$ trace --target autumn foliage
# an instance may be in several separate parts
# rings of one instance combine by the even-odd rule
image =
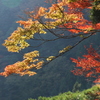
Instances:
[[[96,50],[92,47],[92,45],[90,45],[90,46],[87,50],[88,54],[84,55],[83,54],[83,58],[78,57],[78,59],[71,58],[72,62],[76,63],[75,69],[72,71],[75,75],[82,75],[86,77],[93,77],[97,79],[96,81],[95,79],[95,83],[97,80],[99,83],[100,79],[100,54],[96,52],[98,51]]]
[[[23,61],[19,61],[14,64],[6,66],[6,69],[5,67],[4,72],[1,72],[0,75],[7,77],[8,76],[15,73],[16,74],[20,74],[22,76],[28,74],[30,76],[34,75],[35,73],[36,75],[36,72],[30,71],[29,70],[33,68],[34,69],[35,68],[36,69],[40,69],[42,64],[43,64],[43,61],[38,61],[38,59],[34,59],[39,56],[39,52],[38,51],[34,51],[29,53],[24,54],[24,58],[23,56],[24,60]]]
[[[59,54],[55,56],[43,57],[44,61],[39,58],[41,58],[39,52],[40,51],[33,51],[25,54],[23,58],[24,59],[23,61],[19,61],[14,64],[6,66],[3,73],[2,71],[0,74],[0,75],[7,76],[8,76],[15,73],[16,74],[25,75],[27,74],[31,76],[32,75],[36,74],[36,72],[29,71],[32,69],[36,68],[36,69],[40,68],[45,64],[44,62],[48,63],[72,49],[86,39],[91,36],[97,33],[100,29],[100,19],[97,13],[98,13],[100,8],[98,5],[99,5],[100,0],[56,0],[56,2],[52,0],[49,2],[51,3],[51,7],[46,8],[41,6],[37,9],[39,10],[29,11],[25,13],[29,16],[29,19],[25,20],[26,21],[22,20],[15,22],[18,23],[22,26],[20,27],[18,27],[11,35],[11,36],[6,39],[3,45],[7,48],[9,52],[18,52],[32,45],[28,43],[28,40],[32,39],[33,40],[40,40],[44,42],[53,41],[59,39],[68,39],[72,38],[79,37],[79,40],[74,45],[70,45],[70,44],[64,48],[60,48],[62,49],[57,53]],[[71,58],[71,59],[75,64],[76,62],[76,69],[72,72],[76,75],[84,75],[87,77],[96,77],[96,79],[98,74],[99,76],[100,70],[100,60],[99,62],[100,56],[95,49],[91,46],[87,49],[88,53],[87,55],[83,55],[84,58],[80,58],[80,57],[77,59]],[[51,39],[46,39],[42,38],[41,39],[41,34],[48,34],[49,31],[55,38],[50,40]],[[90,11],[91,10],[90,14],[91,18],[91,20],[89,20],[85,19],[84,14],[84,10]],[[61,31],[61,33],[57,33],[55,30],[57,29]],[[38,34],[40,37],[40,38],[36,38],[36,34]],[[69,34],[66,33],[69,32]],[[63,31],[63,35],[62,33]],[[79,66],[79,70],[78,68]]]

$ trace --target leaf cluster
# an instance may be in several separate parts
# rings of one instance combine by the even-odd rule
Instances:
[[[70,92],[70,91],[62,94],[56,95],[58,96],[48,97],[40,97],[37,99],[33,99],[31,98],[27,100],[99,100],[100,98],[100,87],[98,84],[97,86],[93,86],[92,88],[79,92],[74,92],[76,93]]]
[[[93,6],[90,12],[90,19],[91,19],[93,24],[96,24],[100,22],[100,0],[96,0],[93,2]]]

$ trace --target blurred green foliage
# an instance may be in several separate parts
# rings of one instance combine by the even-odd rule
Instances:
[[[31,98],[27,100],[100,100],[100,84],[99,87],[95,85],[96,86],[94,86],[91,88],[83,91],[79,91],[74,93],[69,91],[70,92],[67,92],[60,94],[56,96],[50,97],[41,97],[41,96],[37,98],[39,99],[33,99]]]

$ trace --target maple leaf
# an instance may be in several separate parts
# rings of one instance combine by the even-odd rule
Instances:
[[[96,78],[97,81],[99,76],[100,78],[99,73],[100,75],[100,54],[97,53],[97,49],[96,51],[92,46],[91,44],[90,46],[87,50],[88,54],[84,55],[83,54],[83,58],[78,57],[78,59],[71,58],[72,62],[76,63],[76,67],[75,65],[76,68],[72,71],[75,75],[82,75],[86,77],[95,77]],[[98,76],[96,77],[94,76]]]

